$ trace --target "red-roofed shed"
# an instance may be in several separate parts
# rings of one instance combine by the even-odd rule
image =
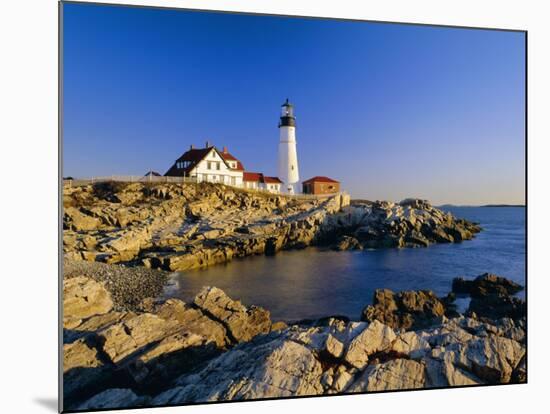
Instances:
[[[303,186],[303,194],[327,194],[338,193],[340,190],[340,182],[331,178],[324,176],[316,176],[302,182]]]

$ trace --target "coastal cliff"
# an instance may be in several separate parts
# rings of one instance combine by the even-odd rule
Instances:
[[[115,302],[105,284],[82,276],[67,277],[64,282],[64,390],[66,409],[118,408],[145,405],[167,405],[199,402],[382,391],[469,385],[519,383],[526,382],[525,302],[510,295],[523,288],[496,275],[484,274],[473,280],[455,279],[454,292],[471,295],[472,303],[466,314],[457,314],[452,293],[441,299],[429,291],[392,292],[387,290],[377,290],[371,305],[366,306],[359,320],[351,321],[342,317],[328,317],[313,321],[294,322],[272,321],[268,310],[255,306],[245,306],[214,287],[204,287],[189,304],[175,298],[164,301],[144,300],[136,311],[116,310]],[[492,305],[484,307],[474,304],[476,298]],[[492,313],[499,304],[498,319]]]
[[[65,257],[69,259],[129,264],[170,271],[183,271],[226,262],[236,258],[259,254],[274,254],[281,250],[301,248],[314,245],[331,247],[337,250],[391,247],[424,247],[434,243],[451,243],[470,239],[481,229],[476,224],[457,218],[432,206],[426,200],[408,199],[397,204],[383,201],[350,204],[349,196],[343,193],[323,198],[304,198],[244,191],[221,185],[203,184],[174,184],[116,183],[112,182],[64,189],[63,243]]]

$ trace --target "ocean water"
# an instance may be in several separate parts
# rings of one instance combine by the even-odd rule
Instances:
[[[450,211],[457,217],[479,222],[484,230],[473,240],[455,244],[437,244],[427,248],[370,250],[342,252],[325,251],[314,248],[296,251],[285,251],[273,256],[257,256],[236,260],[228,264],[215,266],[206,269],[174,274],[165,291],[165,297],[177,297],[189,302],[203,286],[218,286],[233,298],[239,299],[246,305],[260,305],[271,311],[272,319],[289,321],[333,315],[344,315],[357,320],[364,306],[371,303],[374,290],[380,288],[388,288],[393,290],[430,289],[439,295],[446,295],[451,289],[452,279],[457,276],[472,277],[488,272],[504,276],[525,285],[525,209],[521,207],[453,207],[444,209]]]

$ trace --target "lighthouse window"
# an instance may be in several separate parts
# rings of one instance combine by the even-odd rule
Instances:
[[[294,165],[292,165],[291,168],[291,170],[294,170]]]

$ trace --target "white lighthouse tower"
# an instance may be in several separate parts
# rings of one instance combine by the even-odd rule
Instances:
[[[290,194],[296,194],[299,180],[298,163],[296,145],[296,126],[294,114],[294,108],[287,98],[286,102],[282,106],[279,127],[280,135],[278,161],[278,173],[279,177],[283,183],[282,192]]]

